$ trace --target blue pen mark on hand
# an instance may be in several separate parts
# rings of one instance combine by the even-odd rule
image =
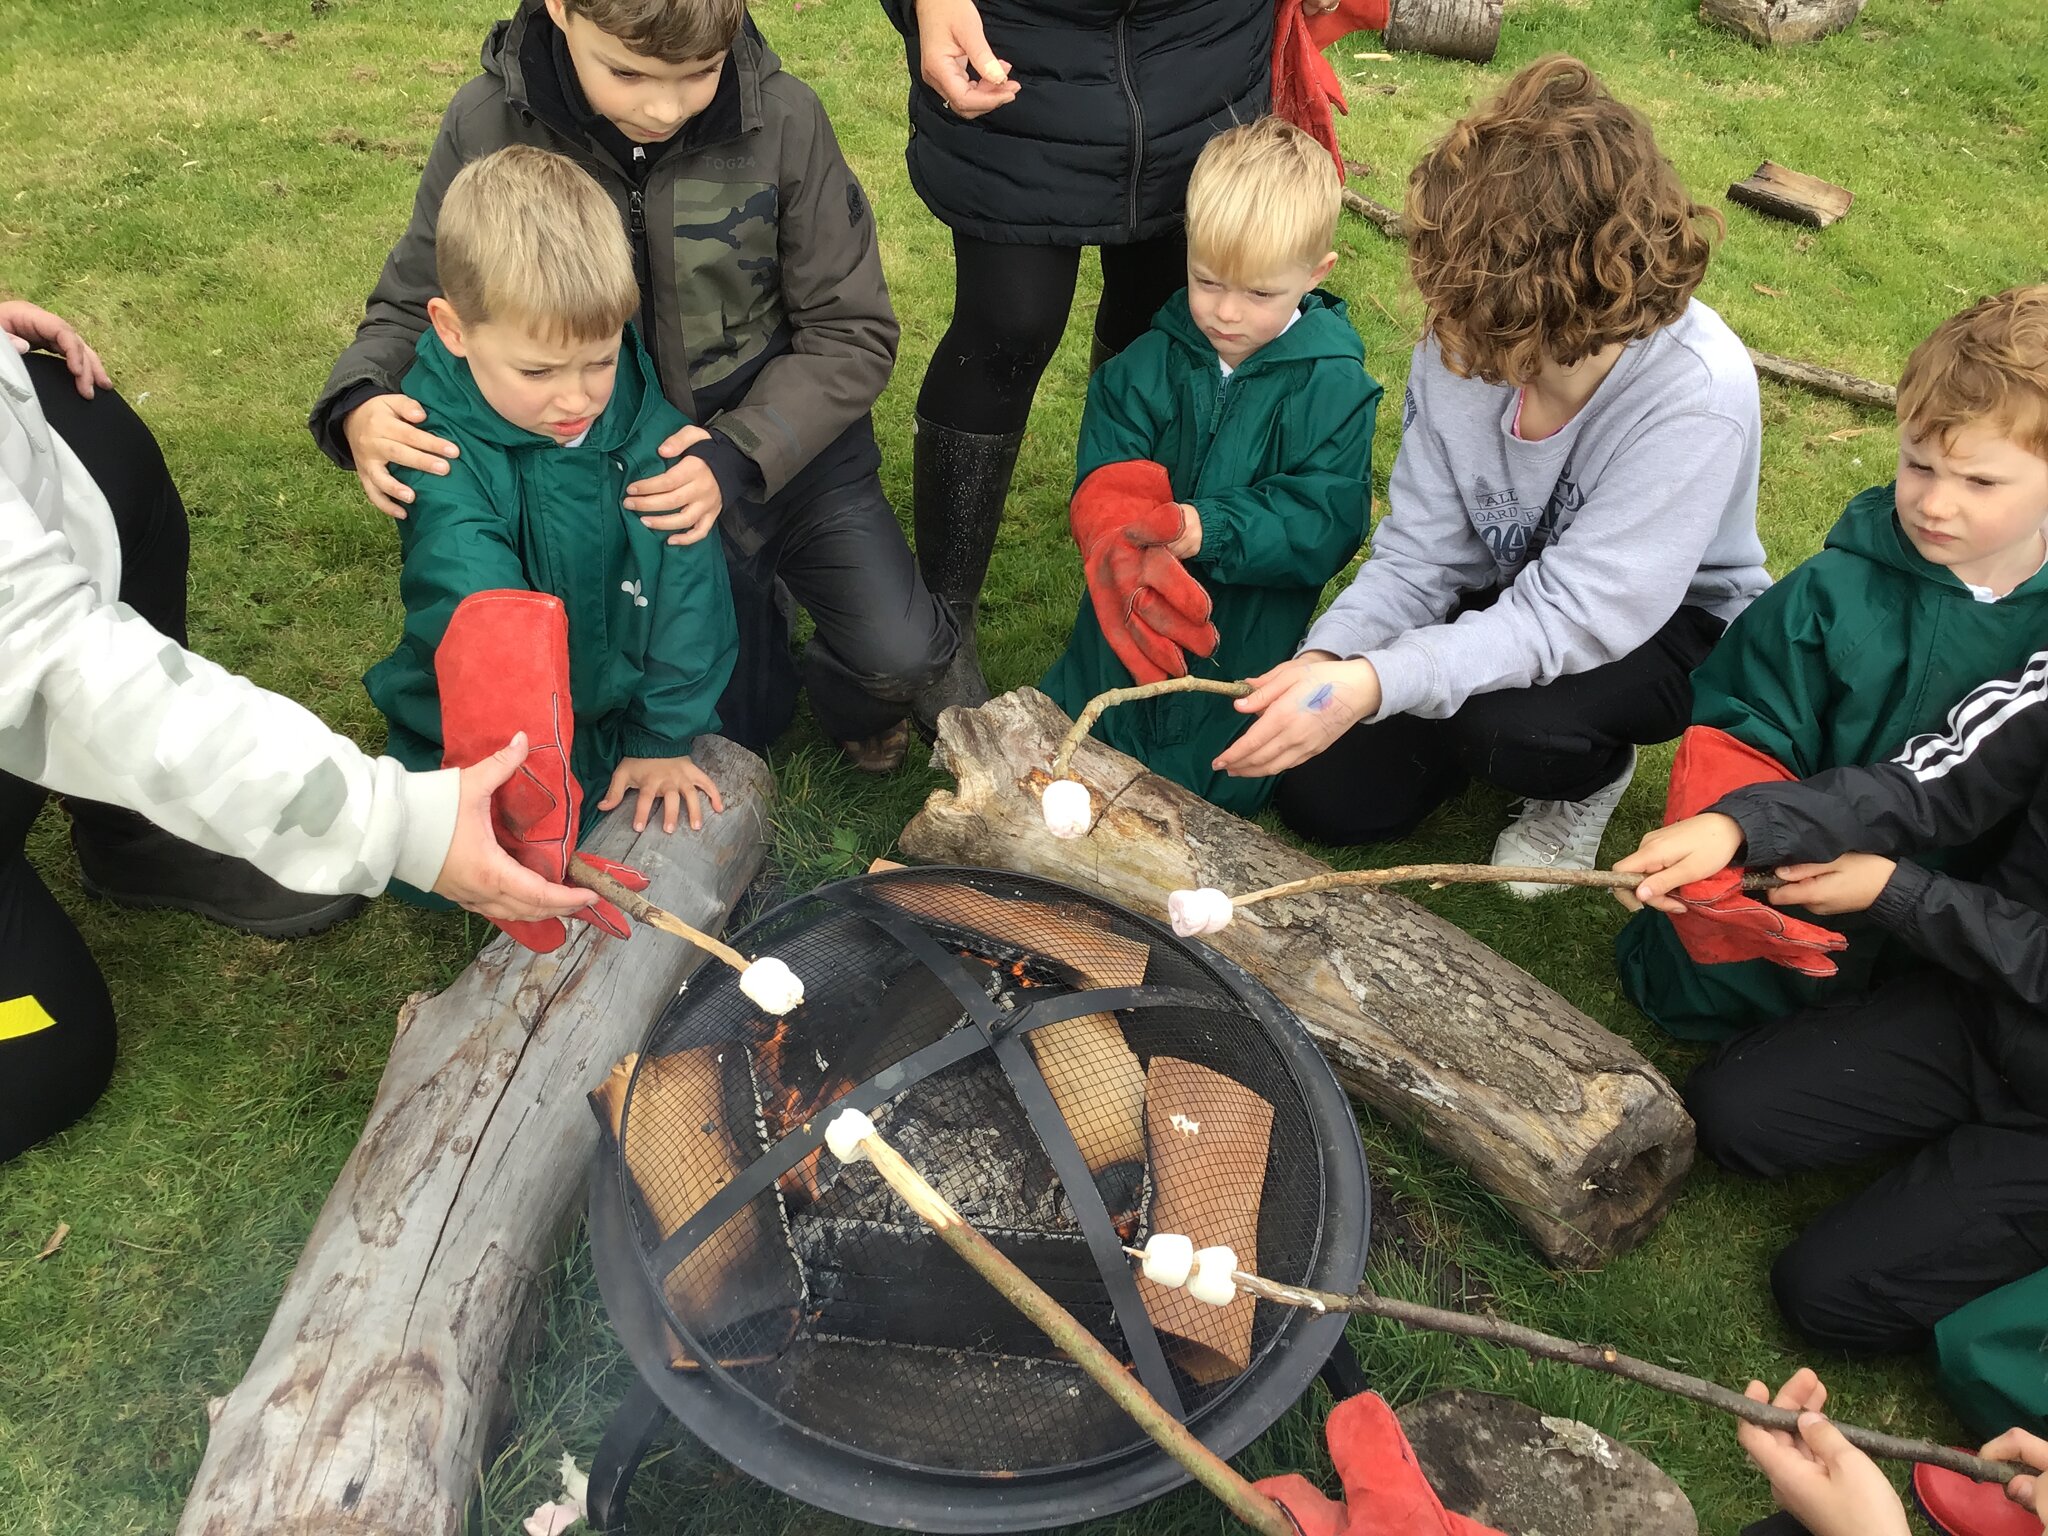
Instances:
[[[1301,707],[1304,711],[1321,713],[1328,709],[1334,697],[1334,684],[1326,683],[1316,689],[1303,703]]]

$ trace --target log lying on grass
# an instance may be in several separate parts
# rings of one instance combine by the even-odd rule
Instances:
[[[1760,45],[1780,46],[1813,41],[1843,29],[1860,15],[1866,0],[1700,0],[1701,21],[1731,30]]]
[[[1495,56],[1505,0],[1392,0],[1383,39],[1389,51],[1421,53],[1487,64]]]
[[[598,1132],[584,1096],[643,1035],[703,954],[677,940],[645,929],[623,943],[578,924],[567,947],[540,957],[497,937],[444,993],[407,1002],[368,1123],[325,1204],[264,1340],[239,1387],[215,1404],[206,1453],[178,1529],[182,1536],[247,1536],[456,1533],[462,1529],[482,1460],[508,1409],[508,1378],[539,1282],[571,1223]],[[722,739],[700,738],[692,755],[721,785],[727,808],[698,832],[633,834],[627,809],[612,814],[587,846],[648,873],[651,900],[714,932],[762,862],[773,780],[759,759]]]
[[[1265,982],[1304,1021],[1352,1094],[1387,1116],[1418,1125],[1430,1143],[1505,1200],[1549,1259],[1573,1266],[1596,1265],[1637,1242],[1665,1212],[1693,1158],[1693,1125],[1667,1081],[1630,1046],[1462,931],[1396,895],[1349,890],[1275,900],[1245,909],[1209,943]],[[1006,868],[1059,879],[1157,917],[1172,889],[1205,886],[1243,892],[1319,872],[1323,865],[1091,739],[1075,754],[1071,773],[1091,789],[1099,819],[1087,838],[1062,842],[1046,830],[1038,802],[1049,763],[1070,721],[1048,698],[1028,688],[942,717],[937,763],[956,776],[958,790],[936,792],[902,834],[902,847],[918,859]]]

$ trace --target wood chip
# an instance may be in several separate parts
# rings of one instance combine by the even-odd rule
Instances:
[[[280,51],[296,43],[295,33],[288,31],[274,33],[255,28],[251,28],[242,33],[244,40],[258,44],[272,51]]]
[[[61,1221],[36,1255],[37,1261],[45,1260],[59,1251],[71,1231],[68,1223]]]
[[[1391,62],[1394,56],[1390,52],[1378,51],[1362,52],[1354,54],[1354,59],[1362,61]]]
[[[1836,430],[1826,434],[1827,440],[1836,442],[1847,441],[1857,438],[1875,429],[1868,426]]]

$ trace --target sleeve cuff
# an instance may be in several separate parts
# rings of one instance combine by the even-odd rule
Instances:
[[[679,737],[655,733],[629,726],[621,735],[623,755],[638,758],[672,758],[688,756],[698,733],[691,731]]]
[[[397,387],[367,376],[347,386],[338,394],[317,404],[309,424],[317,444],[330,459],[343,469],[353,470],[355,466],[347,445],[343,424],[347,416],[361,404],[380,395],[400,392]]]
[[[1377,723],[1394,716],[1417,712],[1439,693],[1436,662],[1421,645],[1412,642],[1367,652],[1362,658],[1372,664],[1380,684],[1382,705],[1365,723]]]
[[[460,800],[460,769],[447,769],[429,772],[404,772],[400,781],[405,828],[392,877],[422,891],[431,891],[438,882],[454,837]]]
[[[1935,877],[1931,871],[1911,861],[1901,859],[1869,911],[1872,920],[1889,931],[1899,932],[1910,928]]]
[[[725,434],[713,428],[709,437],[686,450],[681,457],[701,459],[711,470],[719,488],[723,510],[730,510],[738,504],[761,501],[764,485],[762,473],[757,464]]]

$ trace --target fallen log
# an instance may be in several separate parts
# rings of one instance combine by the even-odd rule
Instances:
[[[573,1220],[598,1133],[584,1096],[643,1035],[703,952],[645,928],[623,942],[575,924],[569,945],[538,956],[499,936],[444,993],[408,1000],[366,1128],[326,1201],[265,1337],[239,1386],[211,1405],[208,1446],[178,1529],[180,1536],[453,1535],[463,1527],[483,1456],[505,1422],[510,1374],[543,1276]],[[761,864],[774,781],[758,758],[719,738],[700,738],[692,755],[719,782],[728,808],[697,833],[632,832],[628,808],[609,816],[586,847],[646,872],[653,900],[715,930]]]
[[[1351,1093],[1390,1118],[1419,1126],[1429,1143],[1502,1198],[1551,1261],[1594,1266],[1632,1246],[1663,1216],[1693,1158],[1693,1125],[1669,1084],[1633,1048],[1459,929],[1396,895],[1345,890],[1282,898],[1248,908],[1207,942],[1258,977],[1303,1020]],[[1206,886],[1242,891],[1319,873],[1325,866],[1091,739],[1075,753],[1070,772],[1090,788],[1098,816],[1089,836],[1064,842],[1047,831],[1038,804],[1049,764],[1070,722],[1046,696],[1023,688],[976,710],[951,709],[942,717],[934,763],[955,775],[958,789],[936,791],[902,834],[901,847],[919,859],[1013,869],[1061,880],[1158,917],[1172,889]]]
[[[1822,229],[1843,217],[1854,203],[1853,193],[1841,186],[1766,159],[1747,179],[1730,184],[1727,194],[1730,200],[1766,215]]]
[[[1505,0],[1393,0],[1383,39],[1389,51],[1422,53],[1486,64],[1495,56]]]
[[[1701,21],[1731,30],[1760,45],[1781,46],[1817,40],[1845,28],[1861,14],[1866,0],[1700,0]]]

